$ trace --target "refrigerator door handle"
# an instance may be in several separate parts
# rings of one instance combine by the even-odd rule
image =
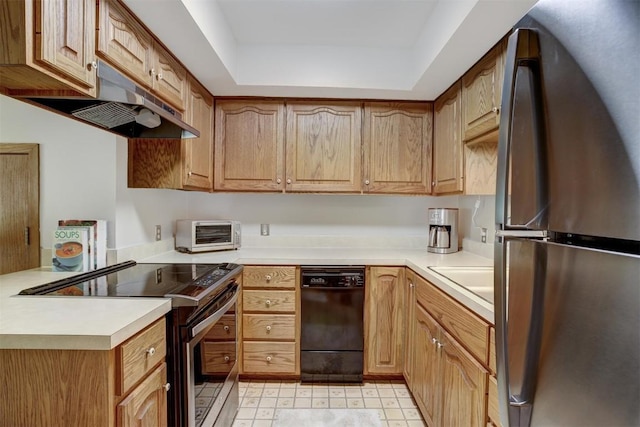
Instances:
[[[496,208],[495,214],[497,230],[509,227],[518,228],[546,228],[546,211],[547,201],[545,128],[539,67],[540,50],[537,34],[532,30],[516,29],[509,38],[506,59],[501,105],[501,112],[497,161]],[[526,148],[534,158],[526,161],[534,160],[535,169],[531,173],[536,185],[530,188],[532,196],[530,211],[518,213],[515,223],[511,225],[511,196],[512,189],[511,168],[513,143],[512,139],[514,132],[522,132],[523,126],[514,128],[514,113],[516,106],[516,97],[517,87],[529,87],[528,94],[530,101],[530,110],[527,114],[531,115],[530,137],[522,141],[516,141],[520,146],[529,144]],[[514,151],[513,155],[523,155],[520,151]]]

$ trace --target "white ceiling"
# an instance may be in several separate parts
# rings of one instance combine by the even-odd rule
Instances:
[[[455,81],[513,26],[537,0],[124,0],[124,2],[215,96],[266,96],[433,100]]]

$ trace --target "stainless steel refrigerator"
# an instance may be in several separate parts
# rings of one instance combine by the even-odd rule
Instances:
[[[514,28],[507,49],[498,152],[498,170],[496,200],[495,307],[499,397],[501,422],[506,426],[640,426],[640,0],[541,0]]]

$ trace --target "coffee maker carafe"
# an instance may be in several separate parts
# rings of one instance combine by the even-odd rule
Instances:
[[[458,209],[444,208],[432,208],[428,210],[429,225],[428,246],[427,250],[430,252],[445,254],[456,252],[459,250],[458,243],[458,234],[457,230],[458,224]]]

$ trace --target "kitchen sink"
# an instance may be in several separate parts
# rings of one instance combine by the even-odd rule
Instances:
[[[431,270],[446,278],[491,303],[494,304],[494,291],[493,270],[492,266],[474,267],[427,267]]]

